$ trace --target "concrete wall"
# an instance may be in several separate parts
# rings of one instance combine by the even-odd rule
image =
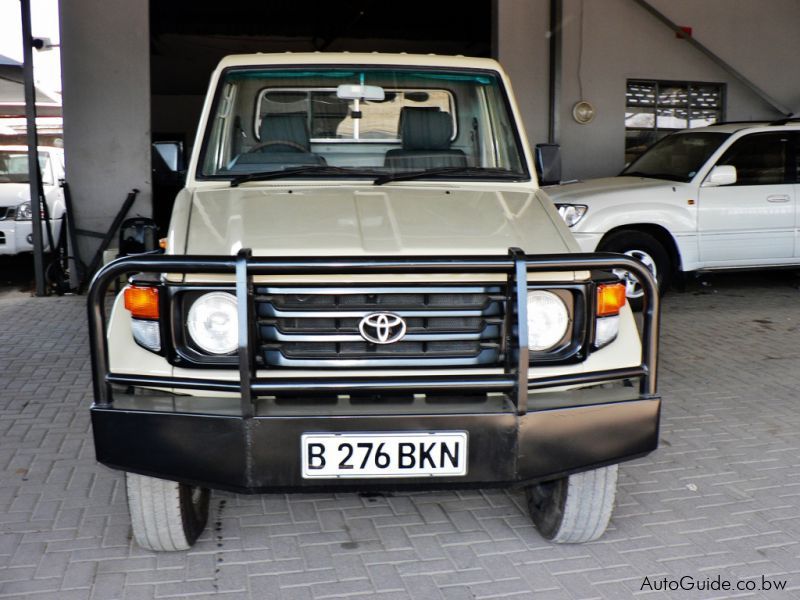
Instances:
[[[727,83],[726,120],[769,119],[781,116],[744,85],[683,40],[677,38],[671,30],[631,0],[563,0],[563,47],[559,137],[562,148],[564,179],[614,175],[624,166],[624,118],[626,79],[633,78]],[[693,36],[791,110],[800,110],[800,92],[796,84],[796,56],[800,55],[800,5],[794,0],[702,0],[650,0],[651,4],[677,24],[693,27]],[[531,143],[547,140],[547,46],[541,35],[549,20],[549,0],[498,0],[499,58],[509,72],[522,104]],[[572,105],[582,98],[593,103],[597,118],[585,126],[572,120]]]
[[[67,177],[72,192],[78,228],[105,233],[131,188],[142,190],[129,215],[149,216],[151,211],[150,188],[150,105],[148,0],[62,0],[60,6],[64,131]],[[88,262],[98,244],[98,239],[82,237],[79,245],[82,259]]]
[[[79,228],[105,232],[131,187],[143,190],[131,214],[149,215],[151,210],[150,173],[151,89],[148,0],[62,0],[60,5],[63,73],[64,127],[68,179],[73,190]],[[779,115],[742,84],[663,25],[631,0],[563,0],[563,53],[559,140],[563,148],[564,179],[615,174],[624,166],[624,116],[626,79],[633,78],[718,82],[727,84],[727,119],[771,119]],[[789,108],[800,111],[800,89],[796,84],[796,58],[800,53],[800,2],[789,0],[649,0],[677,24],[693,27],[695,37]],[[549,0],[495,0],[496,54],[511,76],[531,143],[548,141],[548,46]],[[156,109],[151,126],[161,132],[194,129],[201,95],[177,89],[151,99]],[[589,125],[578,125],[571,117],[572,105],[581,98],[593,102],[598,115]],[[98,240],[83,237],[80,253],[87,261]],[[195,52],[185,58],[197,60]]]
[[[548,142],[549,3],[547,0],[496,0],[496,58],[501,62],[511,78],[516,99],[521,111],[530,144]]]

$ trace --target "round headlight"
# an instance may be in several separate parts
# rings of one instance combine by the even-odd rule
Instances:
[[[188,331],[191,338],[198,347],[206,352],[219,355],[233,353],[238,347],[238,325],[237,302],[236,297],[231,294],[223,292],[211,292],[200,297],[193,303],[188,313],[187,322]]]
[[[567,332],[569,325],[569,313],[563,300],[557,295],[551,292],[542,290],[528,292],[527,303],[528,346],[531,351],[543,351],[551,348],[561,341]]]

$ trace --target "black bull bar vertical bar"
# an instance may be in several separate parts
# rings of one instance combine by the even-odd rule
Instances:
[[[485,389],[489,391],[516,391],[514,402],[527,397],[527,389],[595,383],[611,379],[640,377],[640,393],[647,397],[655,396],[657,389],[658,336],[660,323],[660,307],[657,285],[649,270],[640,261],[624,255],[608,253],[582,253],[527,256],[517,249],[510,249],[508,256],[436,257],[395,257],[273,258],[251,257],[249,250],[241,250],[238,256],[130,256],[111,262],[98,271],[91,284],[88,296],[88,313],[95,407],[108,408],[112,406],[111,383],[240,392],[244,398],[290,390],[310,392],[351,390],[388,391]],[[250,352],[242,352],[240,343],[240,382],[222,382],[209,380],[118,375],[110,372],[106,336],[106,319],[105,299],[109,285],[123,275],[132,273],[235,274],[238,294],[250,289],[253,275],[309,275],[437,273],[503,273],[510,276],[517,288],[517,319],[525,321],[526,301],[518,295],[525,288],[527,272],[588,271],[593,270],[627,270],[637,277],[645,291],[641,339],[642,354],[640,367],[527,380],[527,367],[521,363],[527,354],[523,351],[513,371],[496,376],[434,377],[430,376],[316,379],[308,382],[279,378],[267,380],[256,380]],[[249,331],[250,302],[240,303],[239,315],[245,319],[239,332]],[[528,347],[520,335],[525,329],[519,326],[514,341],[517,348]],[[518,410],[524,413],[525,407],[517,403]]]

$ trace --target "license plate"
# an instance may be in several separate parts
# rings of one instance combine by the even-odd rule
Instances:
[[[464,476],[467,472],[467,432],[431,432],[427,433],[325,433],[303,434],[301,438],[302,466],[303,479],[324,478],[362,478]]]

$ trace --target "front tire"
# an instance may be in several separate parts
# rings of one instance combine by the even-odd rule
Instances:
[[[613,510],[618,472],[618,465],[610,466],[568,476],[564,478],[531,486],[526,489],[526,495],[529,513],[536,527],[542,536],[555,543],[581,543],[598,539],[606,530]]]
[[[612,234],[599,245],[598,250],[625,254],[642,262],[655,277],[660,295],[664,293],[670,282],[672,271],[672,266],[669,254],[663,245],[653,236],[645,232],[634,230],[622,230]],[[624,270],[613,271],[621,278],[626,285],[626,297],[633,310],[641,310],[643,306],[644,291],[642,286],[634,275]]]
[[[210,495],[209,490],[180,483],[126,472],[126,490],[134,537],[138,545],[146,549],[157,551],[175,551],[188,549],[194,544],[207,523]]]

